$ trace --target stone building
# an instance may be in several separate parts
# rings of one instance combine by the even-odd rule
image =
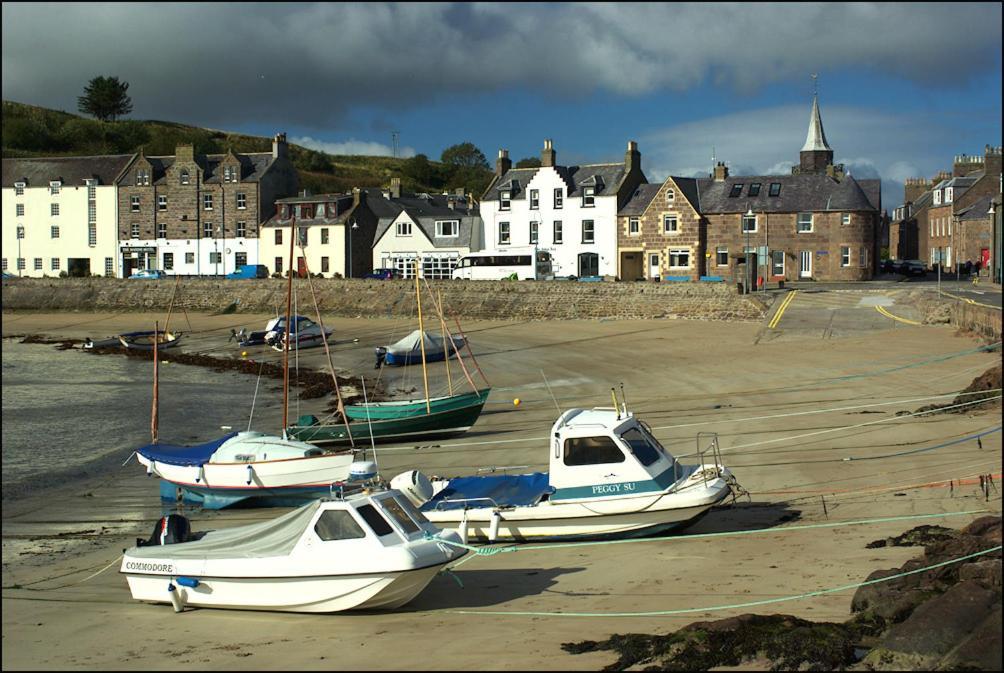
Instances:
[[[136,269],[157,268],[179,275],[225,275],[241,264],[259,264],[259,229],[274,214],[276,200],[297,193],[298,175],[289,158],[285,133],[274,136],[272,152],[238,154],[231,150],[225,154],[196,155],[192,145],[179,145],[173,156],[147,156],[141,153],[132,160],[118,180],[118,223],[122,272],[126,276]]]
[[[654,279],[670,278],[680,280],[697,280],[706,267],[700,258],[704,250],[706,222],[699,210],[697,179],[670,176],[663,184],[641,184],[618,214],[619,278],[623,280]]]
[[[894,208],[890,226],[889,254],[892,259],[903,260],[915,260],[922,259],[920,255],[920,239],[919,234],[921,222],[927,223],[927,209],[931,206],[932,196],[931,189],[935,182],[922,178],[907,178],[904,187],[904,200],[902,204]]]
[[[108,155],[104,156],[19,159],[2,159],[2,227],[3,271],[17,275],[35,277],[68,275],[73,276],[118,275],[118,240],[116,182],[136,155]]]

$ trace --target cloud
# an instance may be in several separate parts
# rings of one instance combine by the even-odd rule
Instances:
[[[342,142],[332,142],[320,140],[308,136],[290,138],[290,142],[307,148],[324,152],[335,155],[394,156],[393,148],[377,142],[362,141],[353,139]],[[411,147],[398,148],[398,156],[404,158],[415,156],[415,150]]]
[[[85,82],[96,75],[116,75],[130,83],[135,116],[223,126],[264,121],[320,132],[345,121],[355,109],[403,110],[435,102],[523,87],[549,97],[576,98],[602,92],[625,97],[688,89],[707,82],[746,93],[814,71],[858,68],[949,88],[1000,67],[1001,5],[996,3],[821,3],[767,4],[587,3],[583,4],[447,3],[255,3],[244,5],[201,3],[4,3],[2,7],[3,98],[72,110]]]

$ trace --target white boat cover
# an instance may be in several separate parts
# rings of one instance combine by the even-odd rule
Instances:
[[[407,336],[400,340],[394,344],[387,347],[388,352],[397,355],[406,355],[411,353],[420,354],[422,348],[421,344],[424,335],[426,353],[435,352],[443,352],[443,339],[441,335],[425,331],[415,330]]]
[[[127,556],[135,558],[208,559],[243,558],[258,558],[287,556],[299,541],[322,501],[316,500],[273,520],[250,525],[208,532],[203,538],[195,541],[162,546],[156,545],[128,549]]]

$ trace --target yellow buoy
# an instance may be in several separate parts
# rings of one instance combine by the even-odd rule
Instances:
[[[247,355],[247,351],[242,351],[241,355],[243,356],[241,357],[246,357]]]
[[[513,401],[513,405],[516,407],[517,407],[521,404],[521,400],[519,398],[515,398]]]

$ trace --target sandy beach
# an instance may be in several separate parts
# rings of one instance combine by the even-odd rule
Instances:
[[[853,590],[754,606],[747,604],[861,582],[875,569],[897,567],[917,553],[908,547],[866,548],[866,544],[926,523],[960,528],[982,515],[1001,512],[1000,492],[985,498],[974,478],[1001,472],[1001,432],[937,449],[941,445],[1000,425],[1001,404],[962,413],[908,415],[926,404],[945,404],[1002,356],[976,350],[980,342],[947,326],[875,327],[831,338],[791,330],[782,338],[763,339],[763,324],[669,320],[548,322],[467,321],[463,326],[493,393],[477,425],[464,436],[423,446],[377,447],[378,462],[385,478],[411,468],[446,476],[466,474],[485,466],[546,467],[546,437],[559,408],[611,405],[610,388],[624,386],[628,405],[675,456],[694,452],[697,432],[717,432],[726,462],[751,497],[714,511],[676,536],[618,544],[560,547],[466,558],[450,575],[441,573],[415,601],[397,613],[309,615],[213,610],[174,612],[170,606],[136,603],[118,572],[117,557],[138,537],[147,537],[161,509],[157,486],[134,461],[100,478],[5,504],[3,518],[3,669],[350,669],[403,670],[599,669],[616,659],[610,652],[569,655],[560,644],[619,633],[663,633],[698,620],[757,612],[839,622],[848,617]],[[4,315],[2,336],[33,334],[78,339],[149,327],[163,315],[78,313]],[[374,377],[372,347],[403,337],[415,326],[408,320],[334,319],[333,363],[338,371]],[[172,325],[187,333],[179,350],[241,358],[241,349],[228,341],[231,329],[261,329],[268,315],[173,316]],[[272,518],[286,508],[194,513],[191,525],[198,531]],[[281,394],[270,380],[256,412],[257,427],[279,429]],[[391,370],[380,379],[386,392],[423,387],[420,372]],[[300,353],[301,366],[326,368],[323,348]],[[255,346],[245,357],[276,363],[280,355]],[[447,378],[442,362],[430,366],[430,378],[440,390]],[[319,413],[324,400],[301,401],[299,413]],[[671,615],[630,616],[634,613],[674,611]],[[455,384],[467,385],[453,364]]]

